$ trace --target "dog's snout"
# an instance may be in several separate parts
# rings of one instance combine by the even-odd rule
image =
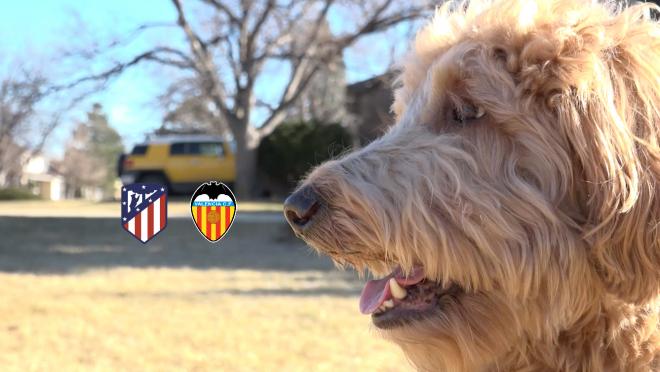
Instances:
[[[296,233],[300,233],[304,227],[312,223],[314,217],[320,206],[318,195],[316,193],[310,186],[304,186],[296,191],[285,200],[284,205],[284,211],[285,217],[292,228]]]

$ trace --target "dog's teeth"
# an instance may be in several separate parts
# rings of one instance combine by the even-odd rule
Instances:
[[[390,278],[389,285],[390,283],[390,290],[394,298],[401,300],[405,298],[407,294],[406,290],[398,284],[394,278]]]
[[[393,299],[392,301],[391,299],[386,301],[382,304],[387,308],[391,308],[394,307]]]

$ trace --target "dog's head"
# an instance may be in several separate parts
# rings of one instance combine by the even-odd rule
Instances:
[[[493,2],[472,1],[469,5],[446,4],[417,36],[411,52],[404,61],[393,108],[397,121],[382,138],[355,152],[317,167],[286,203],[285,214],[299,236],[338,263],[386,276],[368,283],[361,297],[362,312],[371,313],[376,326],[401,345],[421,368],[427,367],[428,355],[436,354],[456,365],[477,363],[502,355],[522,340],[553,339],[607,298],[633,304],[642,304],[658,296],[660,281],[660,28],[649,17],[652,5],[637,5],[623,10],[589,1],[514,0]]]

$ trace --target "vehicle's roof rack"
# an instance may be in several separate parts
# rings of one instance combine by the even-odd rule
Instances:
[[[156,135],[147,135],[144,143],[148,143],[152,144],[157,143],[162,143],[169,144],[177,142],[224,142],[225,139],[221,136],[215,135],[191,134],[178,134]]]

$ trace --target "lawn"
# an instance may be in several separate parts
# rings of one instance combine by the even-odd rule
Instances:
[[[336,270],[328,260],[313,253],[294,237],[283,221],[269,222],[247,218],[245,213],[239,215],[228,236],[217,244],[210,244],[201,237],[188,218],[171,219],[165,231],[145,246],[122,231],[116,218],[0,217],[0,311],[0,365],[3,371],[407,371],[411,369],[399,349],[380,339],[369,319],[358,312],[358,297],[363,283],[353,273]]]
[[[343,293],[354,293],[354,284],[337,275],[315,272],[282,273],[241,270],[139,269],[115,269],[108,271],[94,271],[76,275],[0,274],[3,290],[0,295],[0,350],[0,363],[5,371],[47,370],[72,371],[80,370],[187,371],[260,371],[273,370],[302,371],[401,371],[407,368],[404,358],[395,347],[379,339],[370,327],[368,318],[358,315],[356,299]]]

